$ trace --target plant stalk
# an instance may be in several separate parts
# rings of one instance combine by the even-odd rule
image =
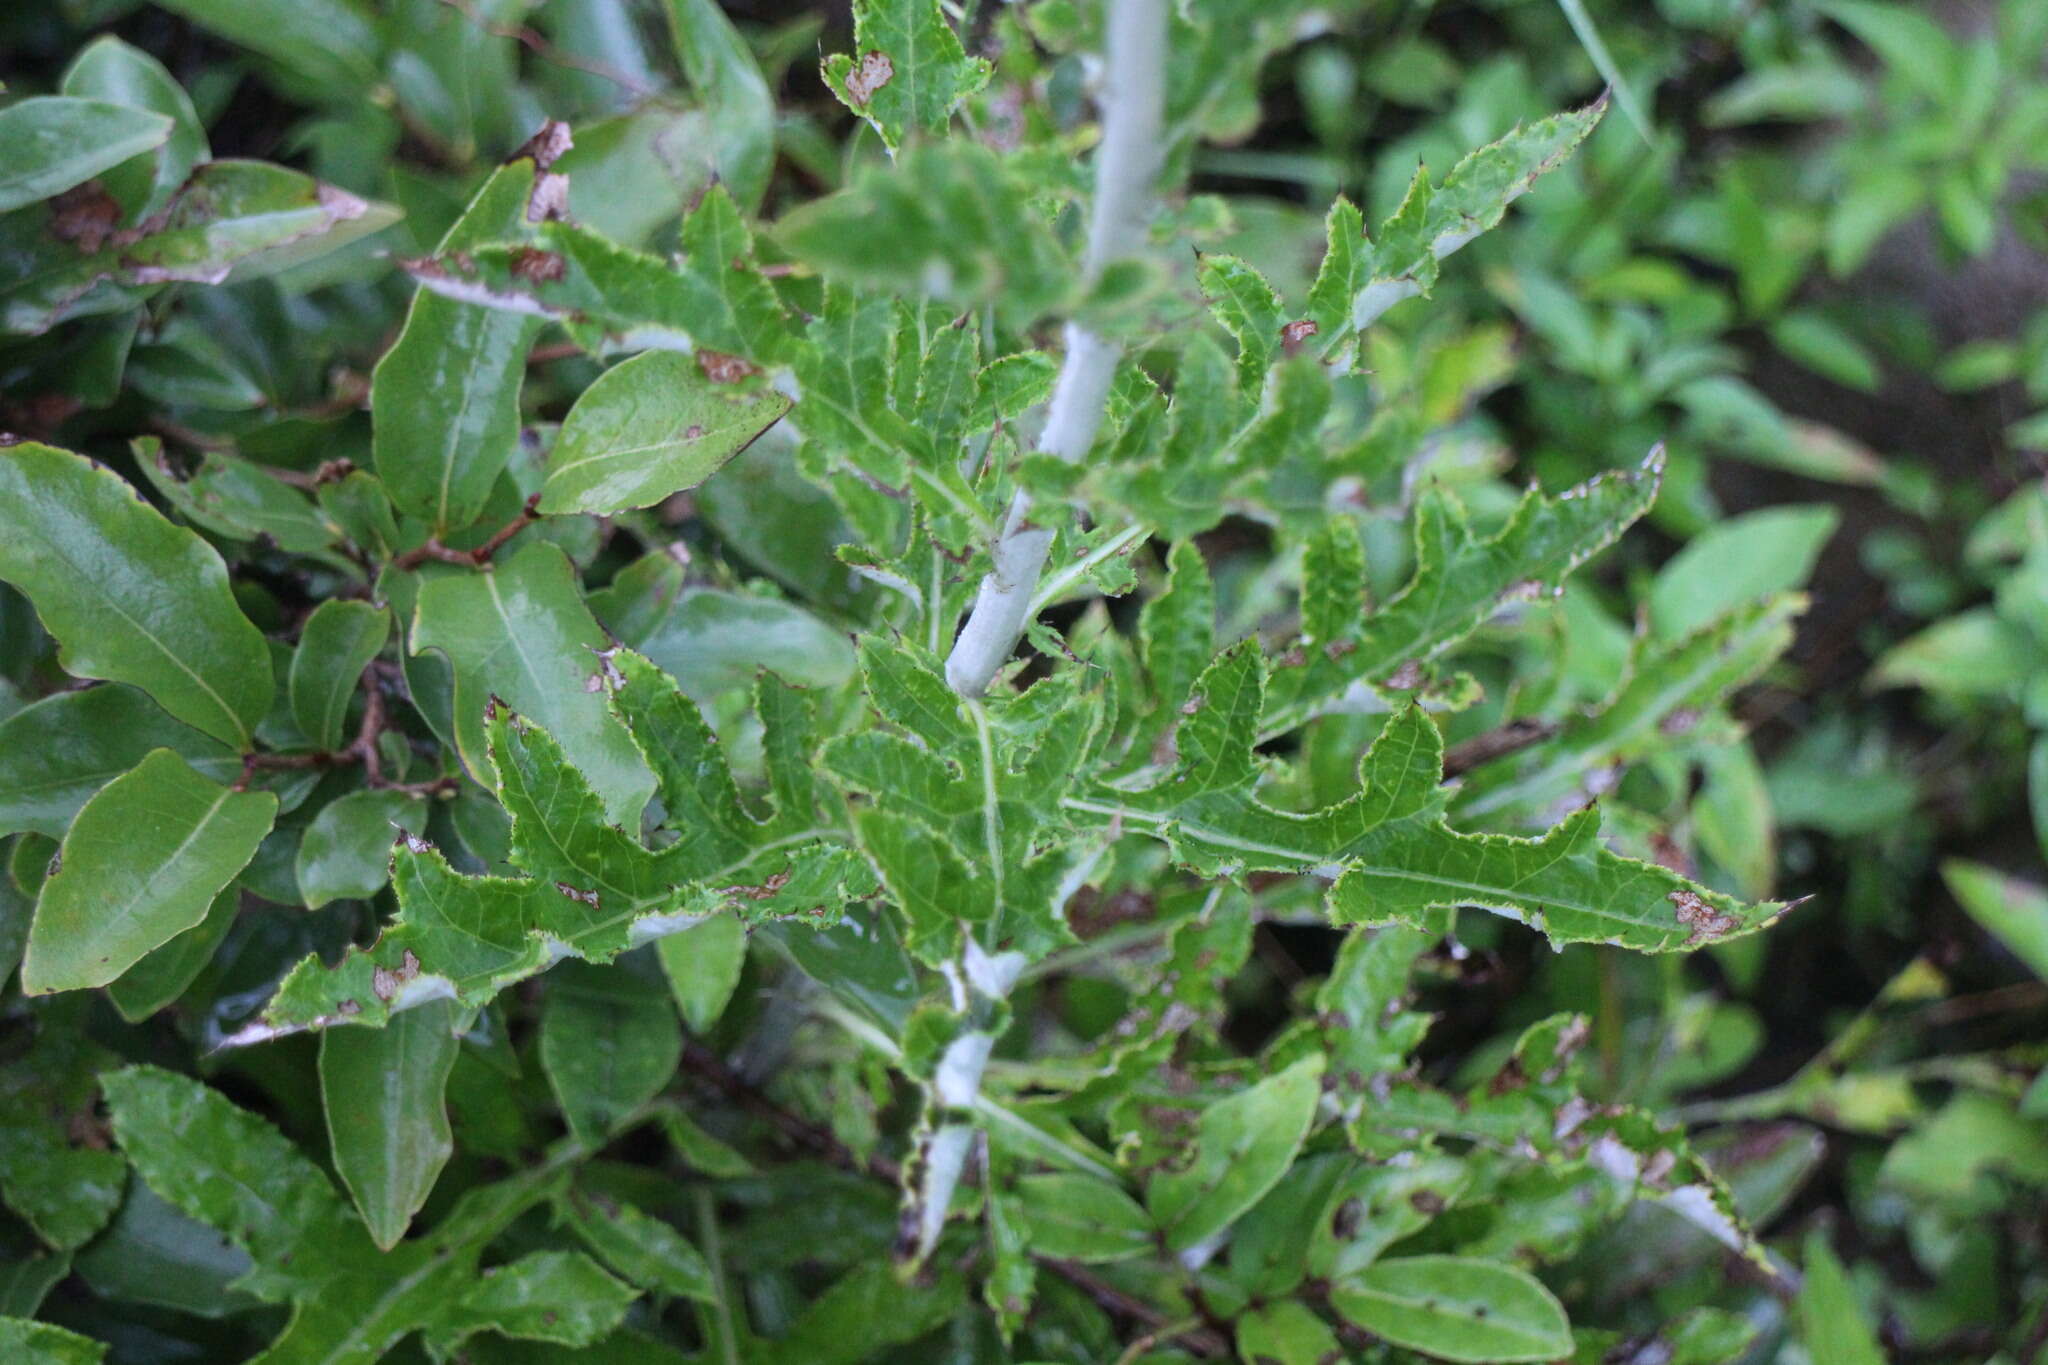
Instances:
[[[1166,0],[1113,0],[1109,10],[1102,97],[1102,142],[1097,154],[1095,200],[1083,262],[1083,285],[1094,282],[1108,263],[1142,249],[1162,153],[1166,44]],[[1028,492],[1016,492],[992,551],[992,564],[946,664],[947,681],[963,696],[981,697],[1023,632],[1054,532],[1032,522],[1033,502]],[[1086,458],[1101,424],[1105,402],[1121,353],[1120,345],[1075,322],[1065,328],[1066,353],[1049,408],[1039,449],[1071,463]]]

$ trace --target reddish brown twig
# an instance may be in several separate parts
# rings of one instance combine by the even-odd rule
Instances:
[[[366,785],[372,789],[392,791],[425,799],[456,794],[461,779],[449,776],[416,783],[391,780],[385,777],[377,744],[386,726],[386,713],[378,670],[373,666],[365,670],[361,683],[365,694],[364,716],[355,737],[340,749],[289,754],[251,753],[244,756],[242,773],[233,789],[245,791],[256,772],[263,770],[297,770],[355,765],[362,766]]]
[[[541,495],[537,493],[529,496],[518,515],[479,546],[468,550],[455,549],[444,544],[437,536],[419,547],[396,556],[392,561],[393,567],[410,571],[429,561],[452,563],[474,568],[486,568],[498,550],[518,533],[538,520],[537,508]]]
[[[1527,749],[1555,735],[1559,728],[1556,723],[1535,718],[1523,718],[1510,721],[1494,729],[1472,737],[1449,748],[1444,757],[1443,776],[1446,780],[1462,775],[1476,768]]]

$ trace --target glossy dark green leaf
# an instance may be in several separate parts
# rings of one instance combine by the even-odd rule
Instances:
[[[600,1142],[615,1123],[661,1090],[673,1076],[681,1054],[681,1034],[674,1008],[661,984],[624,965],[603,969],[572,961],[550,972],[540,1035],[540,1060],[571,1132],[587,1142]]]
[[[331,251],[393,222],[397,213],[282,167],[250,161],[219,160],[200,165],[134,239],[112,244],[103,232],[56,220],[47,205],[0,218],[0,331],[41,334],[62,320],[129,308],[165,284],[180,282],[211,284],[258,277]]]
[[[138,154],[162,145],[173,134],[173,121],[159,114],[102,100],[64,96],[42,96],[21,100],[0,110],[0,144],[10,148],[6,164],[0,168],[0,212],[9,211],[68,190]]]
[[[530,318],[464,304],[421,289],[415,296],[399,337],[379,362],[372,378],[373,456],[377,474],[398,509],[425,519],[439,531],[457,530],[475,522],[517,443],[525,359],[537,326]],[[444,238],[439,249],[450,252],[518,236],[525,227],[527,209],[535,189],[536,162],[523,157],[495,171]]]
[[[263,638],[235,604],[220,556],[194,534],[167,522],[112,473],[75,455],[31,442],[0,450],[0,577],[17,585],[34,603],[45,626],[60,643],[60,662],[74,674],[132,683],[148,692],[173,716],[230,744],[246,748],[274,693],[270,657]]]
[[[550,513],[583,512],[606,515],[628,508],[650,506],[677,492],[698,486],[790,409],[790,399],[775,390],[716,382],[696,359],[668,351],[649,351],[615,366],[586,389],[566,418],[551,452],[539,510]]]
[[[443,1094],[460,1045],[455,1029],[459,1008],[450,1001],[437,1001],[395,1017],[384,1029],[336,1029],[322,1034],[319,1062],[320,1084],[334,1164],[379,1249],[388,1250],[403,1238],[454,1149]]]
[[[170,750],[156,750],[130,773],[107,785],[82,808],[62,843],[59,870],[43,885],[22,968],[23,990],[40,993],[108,984],[161,944],[200,923],[216,896],[247,864],[273,822],[278,800],[268,792],[235,792],[205,778]]]
[[[66,1253],[90,1242],[121,1203],[126,1174],[119,1154],[74,1140],[95,1110],[96,1072],[112,1060],[85,1040],[78,1013],[46,1014],[28,1047],[0,1071],[0,1200],[49,1247]]]
[[[1552,1361],[1570,1355],[1573,1339],[1565,1311],[1542,1284],[1524,1271],[1496,1262],[1449,1256],[1429,1255],[1380,1261],[1332,1286],[1331,1305],[1348,1320],[1394,1344],[1446,1360],[1484,1362]]]
[[[391,617],[389,609],[361,601],[331,600],[318,606],[304,624],[289,674],[289,693],[292,710],[301,732],[318,748],[331,750],[341,746],[349,707],[364,668],[380,653],[390,634]]]
[[[23,708],[0,724],[0,831],[29,830],[60,839],[80,807],[106,783],[134,768],[151,750],[168,747],[215,781],[230,782],[240,773],[240,759],[229,746],[173,720],[143,692],[117,683],[56,694]]]
[[[355,0],[311,0],[281,8],[260,0],[164,0],[164,7],[228,41],[263,55],[294,79],[309,82],[315,92],[326,99],[343,101],[358,98],[377,83],[379,46],[375,18]]]
[[[341,531],[306,493],[291,487],[252,462],[215,452],[203,452],[189,469],[176,470],[154,437],[134,442],[135,457],[144,474],[184,520],[234,541],[265,541],[293,554],[322,556]],[[247,406],[261,406],[263,395],[252,391]],[[180,384],[180,392],[169,395],[182,400],[192,397]],[[140,374],[131,376],[141,387]]]
[[[101,184],[133,218],[155,211],[210,153],[204,129],[187,93],[156,58],[112,35],[103,35],[85,46],[68,67],[62,80],[63,95],[100,100],[165,116],[173,121],[169,137],[162,145],[99,174]]]
[[[549,731],[581,773],[596,787],[614,820],[633,821],[655,785],[623,727],[611,715],[601,688],[593,690],[592,679],[603,677],[599,654],[610,643],[585,606],[569,561],[553,545],[534,543],[485,572],[458,572],[431,579],[422,586],[410,644],[414,651],[440,650],[455,673],[455,726],[462,755],[472,774],[487,774],[484,711],[493,696]]]
[[[294,869],[299,890],[308,909],[316,908],[338,899],[365,899],[375,895],[388,881],[393,845],[408,834],[424,833],[429,813],[425,798],[392,790],[358,790],[325,805],[306,828],[300,842]]]
[[[200,923],[180,933],[152,951],[108,985],[108,995],[118,1012],[131,1023],[146,1018],[176,1001],[208,965],[234,923],[240,904],[240,883],[232,883],[215,898]]]

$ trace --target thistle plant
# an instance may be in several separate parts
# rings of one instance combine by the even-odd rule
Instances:
[[[824,57],[821,80],[859,121],[842,185],[806,194],[776,167],[802,151],[753,52],[709,0],[666,6],[688,103],[522,122],[548,88],[443,127],[409,81],[407,10],[176,0],[165,7],[253,53],[266,78],[329,110],[365,81],[422,137],[510,152],[405,248],[393,207],[272,165],[212,160],[191,104],[151,58],[110,38],[81,56],[63,93],[0,110],[33,150],[0,184],[0,320],[23,338],[151,338],[86,422],[0,448],[0,555],[16,711],[0,725],[0,827],[11,847],[23,1049],[0,1126],[0,1196],[43,1244],[33,1264],[156,1302],[113,1271],[147,1239],[225,1238],[193,1282],[218,1360],[1056,1360],[1598,1359],[1625,1340],[1666,1360],[1735,1360],[1753,1324],[1704,1307],[1649,1326],[1573,1318],[1563,1266],[1636,1204],[1660,1205],[1775,1288],[1790,1282],[1680,1129],[1582,1093],[1583,1017],[1544,1018],[1455,1076],[1426,1056],[1431,1012],[1490,916],[1565,952],[1683,953],[1757,931],[1788,906],[1719,891],[1602,803],[1631,772],[1688,775],[1736,730],[1724,702],[1783,653],[1802,599],[1782,592],[1636,639],[1603,696],[1561,694],[1542,652],[1574,577],[1652,507],[1661,453],[1568,489],[1517,491],[1442,458],[1481,383],[1410,323],[1411,371],[1382,364],[1388,332],[1601,123],[1605,100],[1512,129],[1413,186],[1382,223],[1339,198],[1307,288],[1283,289],[1233,253],[1228,206],[1184,187],[1198,148],[1242,132],[1262,61],[1329,17],[1300,0],[1057,0],[1006,8],[857,0],[851,49]],[[191,375],[246,328],[285,342],[319,308],[366,314],[353,392],[214,409]],[[1323,945],[1277,1022],[1246,1027],[1231,985],[1276,926]],[[100,1359],[90,1314],[32,1323],[38,1292],[0,1330],[24,1359]],[[447,83],[512,40],[448,12],[428,67]],[[1249,537],[1268,553],[1251,582],[1226,547]]]

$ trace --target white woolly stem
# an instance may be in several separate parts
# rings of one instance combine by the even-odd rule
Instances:
[[[1107,264],[1142,249],[1161,157],[1166,47],[1166,0],[1111,0],[1102,87],[1102,141],[1096,157],[1096,193],[1083,264],[1084,282],[1093,282]],[[948,681],[963,696],[981,696],[1023,632],[1052,537],[1051,530],[1031,523],[1032,499],[1020,490],[1014,497],[992,552],[992,566],[946,664]],[[1094,443],[1120,355],[1119,345],[1071,322],[1065,330],[1066,354],[1050,405],[1039,449],[1070,463],[1084,459]]]

